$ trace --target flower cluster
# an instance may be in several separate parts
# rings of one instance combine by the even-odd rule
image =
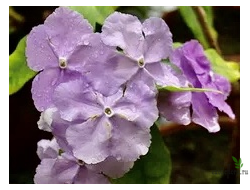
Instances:
[[[32,98],[37,109],[42,113],[38,124],[39,129],[51,132],[55,138],[51,140],[42,140],[38,142],[37,153],[42,163],[37,167],[34,179],[35,183],[109,183],[108,178],[118,178],[122,176],[132,168],[135,161],[148,152],[151,142],[150,128],[160,115],[171,121],[187,125],[192,121],[206,128],[211,132],[219,131],[217,108],[234,118],[234,114],[225,101],[230,91],[230,83],[224,78],[213,72],[200,44],[196,41],[191,41],[176,49],[172,48],[172,35],[166,23],[161,18],[150,18],[141,23],[136,16],[114,12],[104,22],[101,33],[94,33],[90,24],[80,14],[65,7],[59,7],[45,20],[44,24],[34,27],[28,36],[26,52],[28,66],[35,71],[39,71],[32,84]],[[215,89],[223,93],[212,92],[159,92],[157,86],[165,86],[205,88]],[[168,58],[175,67],[162,61]]]

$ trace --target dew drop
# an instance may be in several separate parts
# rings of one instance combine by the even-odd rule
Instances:
[[[84,41],[83,44],[86,45],[86,46],[90,44],[89,41]]]

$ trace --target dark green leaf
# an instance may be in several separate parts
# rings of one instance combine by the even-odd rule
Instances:
[[[239,166],[235,166],[235,168],[239,169]]]
[[[35,76],[36,72],[33,71],[27,66],[25,53],[26,41],[26,37],[22,38],[24,39],[21,39],[17,46],[16,50],[9,56],[9,94],[12,94],[16,92],[29,80],[34,76]]]
[[[169,183],[171,171],[171,161],[170,154],[163,141],[158,129],[156,125],[155,125],[151,128],[152,142],[149,151],[147,155],[143,156],[138,160],[135,163],[134,167],[126,174],[121,178],[113,180],[112,179],[112,183],[123,184],[165,184]]]
[[[229,80],[230,82],[234,82],[239,80],[240,78],[240,66],[238,63],[234,62],[225,61],[214,49],[207,49],[205,52],[206,55],[212,65],[212,70],[217,73],[223,76]]]
[[[197,18],[195,13],[192,8],[193,7],[187,6],[180,6],[179,9],[181,15],[187,25],[193,33],[195,37],[199,40],[204,47],[205,49],[209,47],[207,40],[204,34],[201,26]],[[213,26],[213,12],[212,7],[208,6],[207,7],[203,7],[206,14],[206,17],[209,28],[215,40],[216,38],[217,40],[217,35],[216,31]]]
[[[102,25],[107,16],[108,16],[115,11],[116,7],[114,6],[69,6],[71,9],[76,11],[83,15],[89,22],[93,27],[94,28],[95,28],[95,24],[98,23]]]
[[[243,163],[242,163],[240,167],[243,167]]]

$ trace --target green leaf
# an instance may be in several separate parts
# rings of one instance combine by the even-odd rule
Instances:
[[[174,50],[175,49],[183,45],[181,44],[183,43],[178,42],[174,42],[173,45]]]
[[[187,6],[180,6],[179,9],[181,15],[187,25],[193,33],[195,37],[199,40],[204,47],[205,49],[209,47],[209,45],[206,38],[204,34],[201,26],[197,18],[195,13],[192,8],[193,7]],[[206,14],[206,17],[209,28],[212,34],[214,39],[217,39],[217,33],[213,26],[213,11],[211,6],[205,6],[207,7],[203,7]]]
[[[238,161],[235,157],[234,157],[232,156],[233,161],[236,162],[237,165]]]
[[[240,157],[238,162],[239,166],[242,162]]]
[[[239,169],[238,165],[237,167],[236,165],[235,168]]]
[[[26,37],[23,37],[18,44],[16,49],[9,57],[9,93],[10,95],[16,92],[20,89],[21,89],[24,84],[34,76],[35,76],[36,72],[33,71],[27,66],[25,53],[26,41]]]
[[[226,61],[213,49],[207,49],[205,52],[206,55],[212,65],[212,70],[217,73],[223,76],[229,80],[230,82],[234,82],[239,80],[240,78],[240,66],[238,63],[234,62]]]
[[[75,11],[76,11],[83,15],[84,18],[88,20],[91,25],[92,25],[94,29],[97,22],[98,23],[102,25],[107,16],[114,12],[117,7],[113,6],[70,6],[68,7]]]
[[[163,141],[158,129],[156,125],[155,125],[151,127],[152,143],[149,150],[149,151],[147,155],[143,156],[138,160],[135,163],[134,167],[126,174],[121,178],[113,180],[112,181],[111,179],[112,183],[121,184],[165,184],[169,183],[170,179],[171,169],[171,161],[170,154]]]
[[[243,163],[242,163],[240,167],[243,167]]]
[[[184,87],[168,86],[157,86],[157,89],[161,91],[165,91],[178,92],[184,92],[188,91],[197,92],[210,92],[221,93],[223,92],[214,89],[200,88],[196,88]]]

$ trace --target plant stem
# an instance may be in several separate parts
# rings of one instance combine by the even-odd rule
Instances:
[[[198,20],[200,24],[204,34],[210,47],[216,49],[216,50],[220,55],[221,53],[221,51],[218,45],[217,40],[213,37],[212,32],[209,26],[207,19],[205,9],[204,11],[203,7],[199,6],[192,6],[192,8],[195,13]]]

